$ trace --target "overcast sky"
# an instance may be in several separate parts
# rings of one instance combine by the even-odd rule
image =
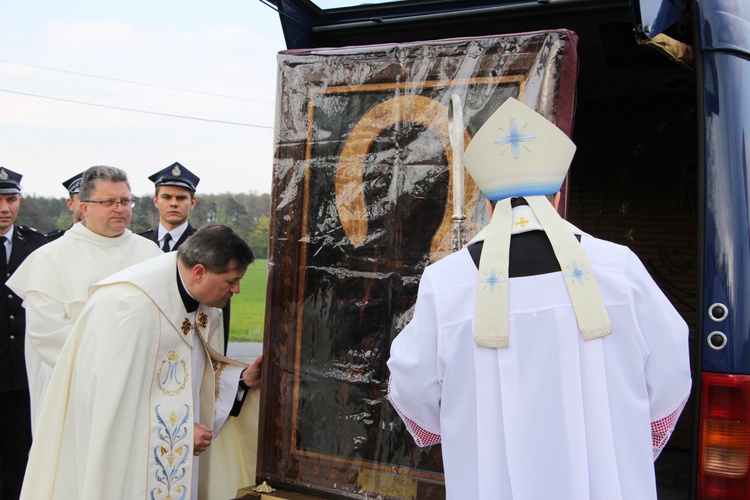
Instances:
[[[128,173],[135,196],[153,193],[153,185],[146,177],[177,160],[201,178],[198,193],[271,192],[276,79],[276,54],[285,48],[277,13],[257,0],[19,0],[0,2],[0,165],[23,174],[23,193],[62,198],[66,193],[60,182],[90,166],[102,164],[120,167]]]

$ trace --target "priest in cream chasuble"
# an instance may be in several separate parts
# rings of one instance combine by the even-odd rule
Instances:
[[[45,401],[31,454],[22,499],[208,499],[233,497],[238,489],[254,480],[254,444],[241,437],[257,433],[257,414],[251,404],[245,405],[238,418],[230,418],[230,413],[238,413],[246,393],[238,383],[247,365],[219,355],[223,334],[221,309],[199,303],[191,294],[184,267],[178,272],[178,254],[173,252],[156,257],[118,273],[92,287],[92,295],[75,325],[50,383],[49,398]],[[197,422],[212,430],[213,440],[205,453],[200,453],[206,445],[193,440]]]

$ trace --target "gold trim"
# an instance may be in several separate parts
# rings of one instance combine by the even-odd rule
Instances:
[[[221,375],[223,371],[227,365],[226,363],[219,362],[215,374],[215,401],[218,401],[220,393],[220,385]]]

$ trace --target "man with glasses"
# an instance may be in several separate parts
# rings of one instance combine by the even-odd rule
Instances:
[[[80,207],[84,220],[67,231],[58,239],[42,247],[43,251],[33,253],[18,269],[6,284],[23,299],[27,317],[26,328],[25,353],[31,400],[32,430],[35,426],[53,369],[73,325],[88,299],[88,290],[90,286],[120,270],[161,253],[156,246],[128,230],[134,204],[126,172],[113,167],[95,165],[84,172],[80,190]]]
[[[0,442],[0,499],[7,500],[19,498],[31,440],[31,433],[29,411],[29,394],[24,361],[24,312],[21,299],[3,286],[3,294],[0,298],[0,374],[0,420],[8,431]],[[22,175],[0,166],[0,273],[3,283],[27,256],[46,242],[44,235],[29,227],[15,225],[21,202],[20,182]]]

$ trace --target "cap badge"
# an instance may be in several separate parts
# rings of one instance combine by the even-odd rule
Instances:
[[[177,176],[181,176],[182,173],[180,167],[176,165],[171,170],[172,175]]]
[[[510,118],[509,132],[507,135],[499,137],[494,140],[495,143],[505,145],[510,144],[512,153],[515,159],[519,158],[521,143],[531,141],[536,137],[532,134],[522,134],[518,129],[515,119]],[[500,154],[504,156],[505,150]],[[526,127],[525,123],[522,129]],[[530,150],[524,146],[524,149]]]
[[[0,169],[0,180],[7,180],[9,177],[5,169]]]

